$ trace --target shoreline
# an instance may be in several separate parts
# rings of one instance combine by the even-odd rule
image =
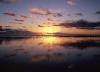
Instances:
[[[31,36],[0,36],[0,38],[25,38],[38,37],[100,37],[100,35],[89,35],[91,36],[85,35],[65,35],[67,36],[59,35],[33,35]]]

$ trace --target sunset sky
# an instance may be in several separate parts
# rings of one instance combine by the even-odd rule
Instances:
[[[35,32],[48,32],[53,33],[57,32],[74,33],[96,33],[94,34],[100,33],[100,30],[97,29],[93,30],[86,30],[82,29],[70,28],[59,26],[54,26],[52,25],[56,25],[60,23],[72,21],[81,20],[79,19],[84,19],[88,21],[96,22],[100,21],[100,0],[0,0],[0,25],[6,26],[11,26],[11,28],[15,28],[19,29],[22,28]]]

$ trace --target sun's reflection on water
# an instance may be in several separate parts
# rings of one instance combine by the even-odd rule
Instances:
[[[100,50],[100,38],[84,38],[80,37],[82,38],[68,37],[63,37],[47,36],[37,36],[35,37],[34,37],[26,39],[20,39],[6,40],[2,40],[1,44],[0,45],[0,58],[4,57],[7,61],[7,59],[16,60],[20,61],[21,58],[22,60],[23,61],[30,62],[30,61],[34,63],[42,62],[46,61],[47,62],[61,62],[65,61],[69,62],[74,59],[76,59],[77,60],[79,56],[81,56],[87,54],[86,56],[90,55],[92,57],[94,52],[94,54],[99,54]],[[91,50],[88,50],[89,49]]]
[[[52,46],[57,43],[60,43],[60,39],[56,37],[52,36],[46,36],[45,38],[45,36],[41,38],[40,41],[41,41],[43,45],[51,47],[49,46]]]

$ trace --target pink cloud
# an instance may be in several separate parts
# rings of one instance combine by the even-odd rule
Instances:
[[[75,5],[76,0],[67,0],[67,4],[71,5],[71,6]]]
[[[51,13],[48,9],[38,8],[34,8],[34,7],[30,9],[30,11],[32,14],[36,14],[45,15],[51,14]]]
[[[56,13],[51,11],[48,9],[40,8],[36,8],[34,7],[30,9],[30,13],[32,14],[43,15],[50,15],[56,17],[57,16],[61,17],[62,15],[60,13]]]

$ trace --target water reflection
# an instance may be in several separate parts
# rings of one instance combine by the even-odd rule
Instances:
[[[88,59],[89,60],[100,59],[100,40],[99,36],[98,38],[94,38],[90,37],[92,38],[87,37],[81,38],[83,37],[78,38],[72,37],[62,37],[46,36],[35,37],[37,36],[34,37],[25,39],[1,39],[0,46],[0,60],[4,60],[16,62],[33,63],[62,63],[75,63],[80,61],[80,62]]]
[[[61,44],[61,46],[68,47],[69,46],[80,49],[84,49],[90,47],[100,47],[100,42],[95,42],[97,41],[88,40],[90,41],[79,41],[75,43],[67,43]]]
[[[42,43],[43,44],[48,45],[46,46],[52,45],[56,43],[59,43],[59,39],[57,37],[49,36],[45,36],[47,37],[43,37],[40,39]]]
[[[0,40],[0,44],[2,44],[2,40]]]
[[[50,49],[51,48],[53,48],[54,44],[59,43],[60,43],[60,42],[59,38],[52,36],[47,36],[45,37],[46,36],[39,38],[38,37],[37,42],[40,42],[36,44],[40,45],[42,47]]]

